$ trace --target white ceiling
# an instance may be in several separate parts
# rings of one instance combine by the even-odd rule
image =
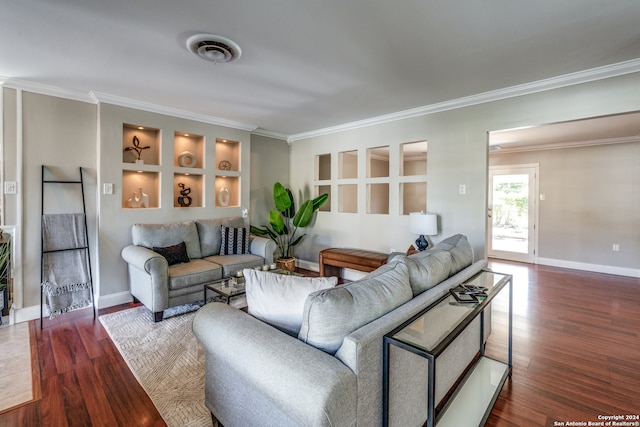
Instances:
[[[592,69],[640,59],[640,0],[550,0],[528,1],[500,0],[404,0],[398,3],[385,0],[178,0],[0,0],[0,81],[39,84],[115,99],[126,99],[219,118],[278,135],[295,135]],[[202,32],[218,34],[239,43],[243,57],[229,65],[202,61],[186,49],[185,42],[190,35]],[[640,61],[632,63],[635,72],[640,70]]]

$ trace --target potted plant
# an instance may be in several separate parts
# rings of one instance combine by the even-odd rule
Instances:
[[[280,256],[277,261],[278,267],[292,271],[295,269],[295,260],[293,252],[293,247],[300,243],[306,234],[299,234],[299,229],[307,226],[312,218],[314,212],[324,204],[328,198],[328,194],[323,194],[311,200],[304,201],[296,212],[292,192],[277,181],[274,185],[273,195],[276,210],[270,210],[269,221],[270,225],[264,225],[260,227],[251,226],[251,232],[257,235],[263,236],[267,236],[275,242]]]

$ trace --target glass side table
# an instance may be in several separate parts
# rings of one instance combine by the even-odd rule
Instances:
[[[226,303],[229,304],[231,298],[233,297],[242,295],[246,293],[245,287],[244,283],[240,284],[235,283],[231,278],[227,278],[213,282],[204,284],[204,300],[206,304],[207,298],[207,291],[209,290],[213,291],[222,296],[226,299]]]
[[[428,359],[427,414],[426,427],[459,426],[483,425],[487,418],[506,380],[512,373],[512,317],[513,281],[512,276],[483,270],[467,281],[465,285],[487,288],[486,295],[474,303],[460,303],[449,293],[386,335],[383,340],[383,426],[389,426],[389,404],[390,346],[395,346]],[[480,327],[479,356],[447,401],[435,419],[435,380],[437,359],[446,349],[471,323],[477,316],[480,316]],[[485,356],[485,309],[490,306],[490,302],[508,285],[509,292],[508,315],[508,351],[506,363]]]

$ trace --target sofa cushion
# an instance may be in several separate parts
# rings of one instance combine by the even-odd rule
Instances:
[[[245,227],[244,219],[240,217],[231,217],[229,218],[215,219],[197,220],[196,223],[198,233],[200,241],[200,248],[202,253],[202,257],[206,257],[220,254],[222,239],[221,226],[234,227]]]
[[[167,261],[169,266],[176,264],[188,262],[190,261],[187,253],[186,246],[185,242],[180,242],[179,244],[171,246],[163,247],[153,247],[152,250],[158,253],[164,257]]]
[[[450,271],[449,276],[453,275],[462,270],[473,263],[474,254],[473,253],[473,249],[469,243],[466,236],[460,234],[452,236],[437,243],[431,251],[442,250],[447,251],[451,254],[452,258],[451,270]]]
[[[249,229],[245,227],[231,227],[221,226],[221,232],[222,238],[220,251],[220,255],[245,254],[249,252]]]
[[[187,263],[183,263],[170,266],[168,270],[168,284],[170,290],[182,289],[198,285],[202,286],[205,283],[214,281],[222,278],[222,270],[221,266],[215,264],[201,259],[194,259]]]
[[[306,298],[312,292],[336,286],[338,279],[334,277],[302,277],[245,269],[244,273],[248,313],[265,322],[294,336],[298,334],[302,323],[303,311]]]
[[[344,337],[364,325],[382,316],[411,299],[412,295],[407,265],[401,262],[395,262],[382,266],[359,281],[340,286],[311,293],[307,298],[304,307],[303,320],[299,335],[299,339],[326,352],[333,354],[339,349],[342,344]]]
[[[205,260],[222,266],[223,272],[223,277],[228,277],[233,275],[233,274],[246,268],[250,268],[264,265],[265,261],[263,257],[252,254],[243,254],[239,255],[216,255],[203,258]]]
[[[431,251],[425,251],[416,253],[408,257],[402,257],[402,262],[406,263],[409,273],[409,279],[413,294],[415,296],[435,286],[449,277],[452,263],[452,256],[449,252],[440,250],[433,250]]]
[[[198,231],[195,222],[191,221],[186,222],[166,224],[134,224],[132,227],[132,241],[134,245],[143,246],[147,248],[160,247],[165,247],[178,244],[181,242],[185,242],[189,259],[196,259],[201,258],[200,243],[198,236]]]

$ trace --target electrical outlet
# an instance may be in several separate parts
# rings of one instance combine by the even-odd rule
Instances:
[[[248,218],[248,208],[247,210],[246,208],[242,210],[242,218]]]
[[[465,195],[466,193],[466,185],[464,184],[460,184],[459,187],[459,194],[461,195]]]
[[[113,193],[113,183],[104,183],[103,186],[103,194],[108,195],[114,194]]]
[[[5,181],[5,194],[17,194],[17,183],[14,181]]]
[[[620,251],[620,245],[616,243],[613,244],[613,249],[611,250],[618,252],[616,251]]]

